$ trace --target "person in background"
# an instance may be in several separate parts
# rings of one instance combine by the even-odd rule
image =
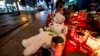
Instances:
[[[62,0],[58,0],[56,3],[56,12],[58,12],[60,8],[64,6],[65,2]]]
[[[53,4],[50,5],[52,6],[52,11],[51,14],[48,14],[48,16],[47,15],[46,26],[48,26],[49,25],[49,23],[52,23],[53,20],[55,22],[58,23],[58,21],[62,20],[63,21],[65,20],[65,17],[63,15],[65,13],[63,12],[64,10],[63,11],[64,1],[63,0],[59,0],[56,2],[55,10],[53,10],[54,9]],[[61,23],[59,22],[59,23]]]

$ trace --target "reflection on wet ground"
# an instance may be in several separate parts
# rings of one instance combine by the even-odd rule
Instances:
[[[38,29],[41,27],[43,27],[45,24],[45,20],[48,13],[48,11],[43,11],[39,12],[39,17],[37,20],[35,17],[35,13],[34,12],[28,13],[23,13],[19,16],[18,17],[19,20],[23,20],[21,22],[27,21],[28,19],[28,22],[27,22],[16,29],[14,29],[14,30],[9,32],[9,33],[6,34],[1,37],[0,38],[0,56],[22,56],[23,49],[24,49],[21,44],[21,41],[26,38],[28,38],[39,33]],[[36,56],[38,55],[33,55]]]

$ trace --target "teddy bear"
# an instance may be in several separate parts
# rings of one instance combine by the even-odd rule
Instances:
[[[58,24],[54,22],[51,24],[50,24],[46,32],[45,30],[44,32],[43,28],[40,28],[39,30],[39,34],[36,35],[31,37],[28,39],[26,39],[22,40],[22,44],[24,48],[25,46],[24,52],[23,50],[23,55],[28,56],[37,52],[39,49],[39,48],[43,47],[41,48],[46,48],[47,49],[51,47],[51,41],[54,36],[59,36],[63,38],[64,40],[64,44],[66,39],[64,33],[68,33],[67,32],[67,28],[65,28],[63,24]],[[65,31],[66,29],[66,32]]]
[[[54,22],[59,23],[59,24],[64,23],[65,19],[65,18],[62,13],[58,12],[57,12],[54,17],[53,20]]]

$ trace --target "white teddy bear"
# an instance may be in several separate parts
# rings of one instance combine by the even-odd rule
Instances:
[[[65,17],[59,12],[57,12],[54,17],[53,20],[55,22],[59,24],[64,23],[65,19]]]
[[[56,34],[52,35],[50,31],[43,31],[43,30],[41,27],[39,31],[41,32],[40,33],[36,35],[31,37],[28,39],[24,39],[22,42],[23,47],[25,47],[25,50],[23,51],[23,55],[28,56],[35,53],[39,50],[39,48],[43,47],[44,48],[50,48],[51,46],[51,41],[54,36],[61,36],[64,40],[65,41],[66,39],[65,34],[64,36],[65,32],[66,29],[66,34],[68,29],[63,26],[65,25],[61,24],[57,24],[53,22],[53,23],[49,25],[50,30]],[[63,31],[63,32],[62,33],[62,31]],[[65,43],[65,42],[64,41],[64,43]]]

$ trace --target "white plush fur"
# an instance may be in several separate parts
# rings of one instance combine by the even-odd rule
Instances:
[[[40,30],[39,31],[41,32],[38,34],[29,38],[29,39],[25,39],[22,42],[23,47],[25,47],[25,49],[23,53],[26,56],[33,54],[36,52],[37,52],[40,47],[43,47],[43,48],[50,48],[51,47],[51,40],[53,36],[50,35],[49,36],[50,32],[49,31],[43,31],[43,29],[40,28]],[[58,36],[61,36],[65,40],[65,37],[63,33],[61,33],[63,29],[64,30],[64,26],[63,25],[58,25],[59,24],[53,23],[53,25],[50,25],[50,29],[56,33],[57,33]],[[59,30],[60,30],[60,31]],[[67,31],[67,30],[66,31]],[[67,32],[66,32],[67,33]]]
[[[60,23],[64,23],[65,19],[65,17],[59,12],[58,11],[55,15],[54,19],[53,17],[54,22],[62,24]]]
[[[51,30],[58,34],[60,33],[67,34],[68,30],[68,27],[63,24],[64,23],[60,24],[54,22],[52,23],[53,25],[50,24],[49,27]]]
[[[26,47],[23,53],[24,55],[31,55],[31,54],[34,54],[35,52],[37,52],[40,47],[42,47],[45,43],[46,45],[50,45],[51,43],[52,36],[49,35],[49,32],[43,32],[38,34],[39,35],[33,36],[25,41],[25,40],[23,40],[23,43],[22,43],[24,47]],[[24,46],[24,44],[26,44],[27,43],[28,45]],[[29,41],[27,42],[27,41]],[[26,42],[26,43],[25,43]],[[29,45],[29,46],[28,46]]]

